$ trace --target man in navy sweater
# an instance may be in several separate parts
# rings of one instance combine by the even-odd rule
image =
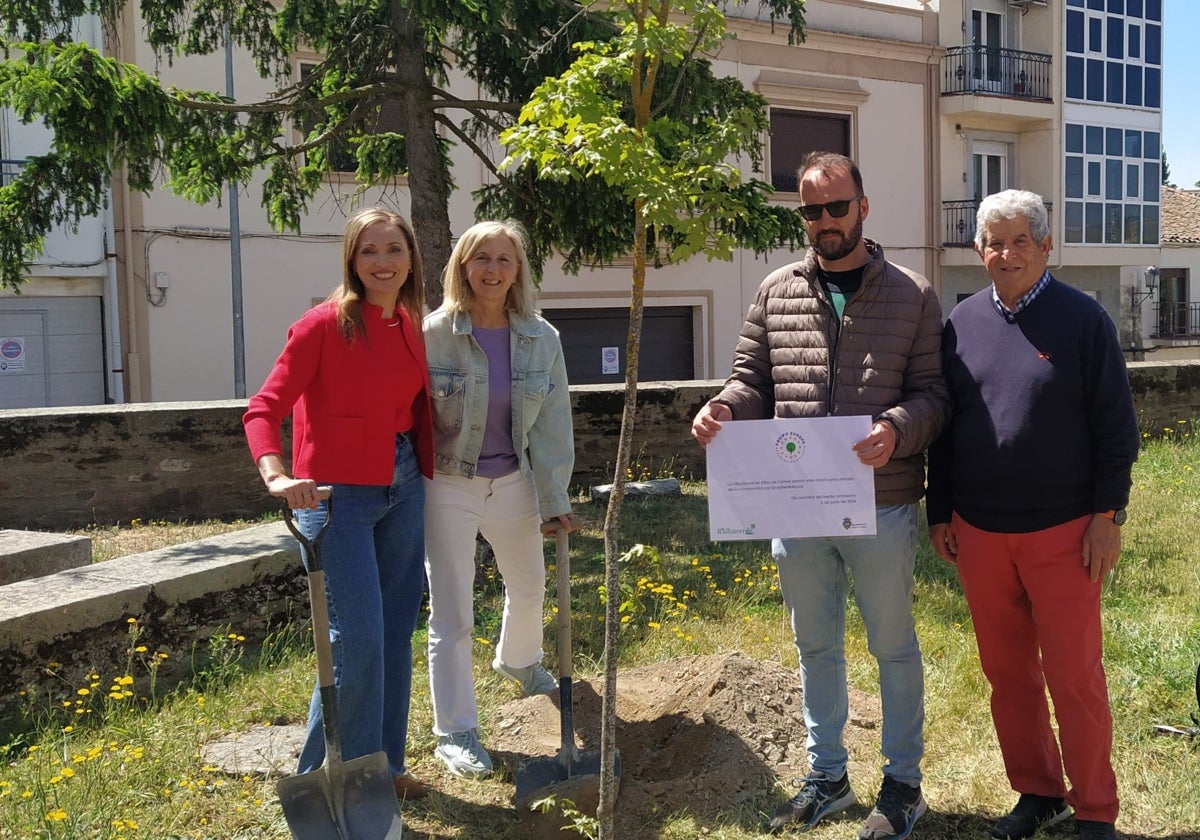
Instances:
[[[992,689],[991,710],[1009,781],[1020,797],[1014,809],[995,824],[990,835],[997,840],[1021,840],[1075,813],[1080,840],[1111,840],[1118,811],[1116,780],[1111,764],[1112,722],[1102,658],[1100,603],[1103,580],[1117,563],[1139,433],[1124,361],[1113,323],[1096,300],[1053,278],[1046,269],[1052,245],[1043,198],[1028,191],[1008,190],[985,198],[978,209],[975,245],[993,284],[959,304],[950,315],[943,336],[943,367],[953,402],[951,421],[931,451],[927,506],[932,546],[945,561],[955,563],[973,618],[982,667]],[[1051,727],[1046,687],[1053,700],[1060,738]]]

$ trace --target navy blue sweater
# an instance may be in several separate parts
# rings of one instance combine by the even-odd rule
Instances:
[[[927,508],[929,524],[949,523],[952,510],[976,528],[999,533],[1023,533],[1051,527],[1081,516],[1126,507],[1133,465],[1139,449],[1139,431],[1124,361],[1115,328],[1098,301],[1052,278],[1049,284],[1022,312],[1005,317],[992,303],[990,286],[959,304],[950,315],[943,336],[943,366],[953,403],[951,421],[930,451]]]

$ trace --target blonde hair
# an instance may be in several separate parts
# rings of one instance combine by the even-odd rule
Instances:
[[[536,290],[533,283],[527,256],[527,235],[521,224],[513,220],[479,222],[465,231],[455,244],[443,275],[444,291],[442,309],[453,312],[466,312],[470,310],[473,294],[467,279],[466,264],[484,242],[498,236],[505,236],[512,242],[519,262],[516,280],[507,293],[506,310],[523,315],[530,315],[536,313]]]
[[[360,237],[370,226],[381,222],[394,225],[400,229],[408,244],[410,255],[410,276],[400,289],[398,303],[416,326],[421,323],[424,306],[424,290],[422,262],[415,235],[410,224],[402,215],[386,208],[374,207],[359,211],[348,220],[343,237],[342,282],[327,298],[337,306],[339,332],[349,345],[359,336],[367,336],[361,305],[366,297],[366,287],[353,268]]]

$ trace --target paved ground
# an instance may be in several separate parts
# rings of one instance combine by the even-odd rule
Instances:
[[[221,739],[207,743],[201,749],[202,760],[206,766],[212,766],[231,776],[261,776],[276,777],[290,775],[294,772],[298,756],[305,737],[306,728],[298,724],[278,726],[259,726],[246,731],[231,734]]]

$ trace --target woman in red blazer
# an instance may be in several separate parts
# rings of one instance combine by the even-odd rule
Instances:
[[[243,421],[249,446],[268,491],[296,510],[297,523],[306,535],[315,535],[327,517],[327,502],[317,500],[317,484],[333,485],[337,511],[322,544],[339,714],[348,724],[341,733],[343,757],[347,760],[384,750],[388,757],[398,796],[411,799],[426,795],[429,788],[406,771],[405,749],[411,687],[411,637],[416,626],[424,588],[424,478],[432,478],[433,444],[427,367],[420,325],[424,294],[421,262],[414,234],[406,219],[388,210],[373,207],[350,218],[343,239],[343,280],[326,301],[310,310],[291,326],[285,347],[260,391],[251,399]],[[324,762],[320,694],[314,689],[309,711],[307,739],[300,755],[298,773],[313,771]],[[280,426],[289,412],[292,417],[292,472],[283,464]]]

